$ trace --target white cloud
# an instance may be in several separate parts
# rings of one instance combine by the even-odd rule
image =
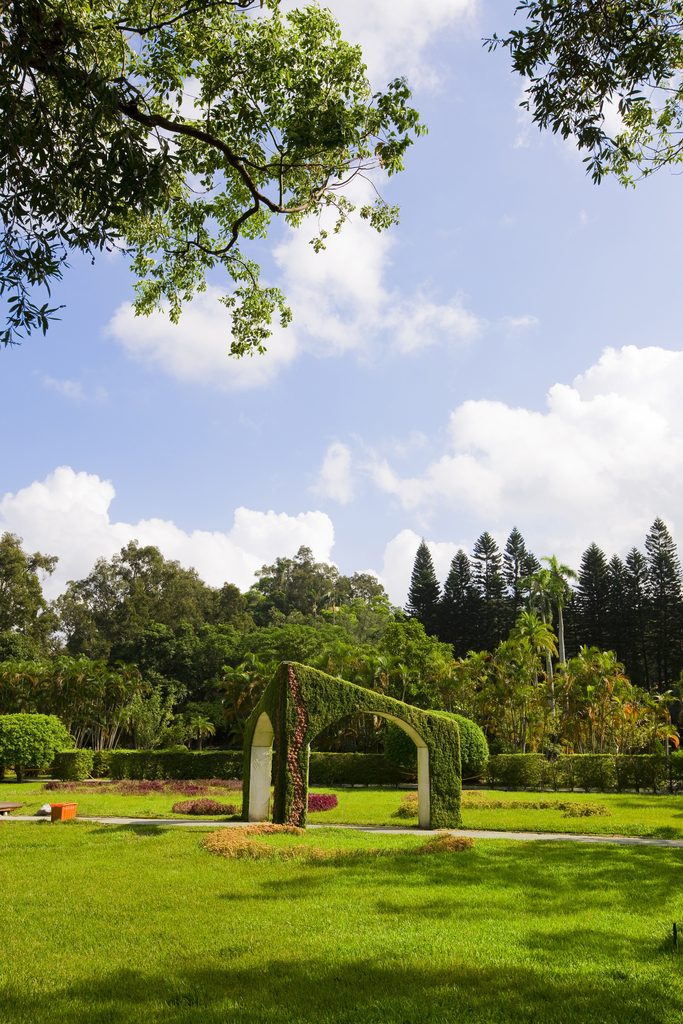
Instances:
[[[309,242],[317,229],[314,220],[297,230],[287,230],[285,240],[274,249],[275,260],[282,274],[280,283],[293,310],[294,323],[286,329],[276,328],[265,355],[235,359],[230,356],[229,312],[218,301],[222,290],[212,285],[185,308],[177,326],[163,312],[136,318],[130,303],[121,305],[107,328],[132,357],[159,367],[180,380],[204,383],[221,388],[253,388],[266,386],[304,351],[318,357],[340,356],[352,350],[365,359],[382,346],[402,355],[435,343],[466,344],[479,337],[486,323],[465,308],[459,294],[439,305],[423,286],[410,295],[403,295],[386,284],[391,249],[396,243],[395,235],[375,232],[356,213],[337,236],[333,232],[335,216],[332,210],[323,212],[320,225],[330,231],[326,250],[316,254]],[[367,181],[358,180],[347,192],[358,205],[372,201],[375,192]]]
[[[438,70],[427,57],[425,50],[434,39],[450,29],[471,29],[474,24],[474,17],[480,7],[480,0],[391,0],[390,5],[384,0],[327,0],[326,4],[340,23],[343,36],[349,43],[360,43],[371,81],[378,88],[393,77],[406,75],[413,86],[433,86],[440,78]],[[298,2],[292,1],[291,6],[301,6]]]
[[[525,314],[517,317],[511,316],[507,316],[503,318],[503,321],[509,329],[516,331],[524,330],[539,324],[539,320],[534,316],[529,314]]]
[[[393,603],[401,607],[405,605],[416,553],[422,538],[411,529],[404,529],[385,546],[383,570],[377,575]],[[427,545],[430,551],[438,580],[445,580],[453,557],[462,545],[450,542],[434,542],[428,541]]]
[[[48,375],[43,375],[42,380],[43,386],[49,390],[53,390],[72,400],[79,401],[83,401],[94,400],[99,402],[107,400],[107,393],[105,389],[101,387],[97,387],[91,399],[86,393],[81,383],[79,382],[67,379],[57,379],[53,378]]]
[[[628,346],[618,350],[607,348],[598,363],[576,378],[571,386],[559,383],[549,389],[546,413],[486,400],[464,402],[450,416],[448,450],[412,479],[402,478],[386,459],[373,462],[372,473],[379,489],[394,496],[405,509],[422,514],[454,508],[476,517],[484,530],[516,523],[542,555],[551,551],[575,561],[592,539],[612,553],[639,543],[656,514],[675,525],[683,499],[683,352]]]
[[[280,555],[293,556],[301,545],[310,546],[317,560],[329,561],[334,539],[333,523],[324,512],[312,511],[293,516],[272,511],[266,513],[242,508],[235,510],[232,528],[225,532],[195,530],[188,534],[171,521],[158,519],[142,520],[135,524],[109,521],[108,509],[116,494],[111,482],[101,480],[97,475],[74,471],[69,467],[59,467],[42,482],[37,481],[13,494],[7,492],[0,504],[0,528],[23,536],[25,548],[59,556],[58,568],[43,589],[52,598],[62,591],[67,581],[84,577],[99,556],[110,557],[133,538],[141,544],[158,546],[165,557],[178,560],[185,566],[194,566],[208,584],[219,586],[227,580],[246,590],[254,581],[254,571]]]
[[[121,343],[133,358],[158,366],[180,380],[211,384],[219,387],[240,389],[265,386],[296,357],[298,346],[293,330],[276,328],[265,355],[236,359],[230,355],[231,334],[229,313],[219,301],[223,291],[215,286],[208,286],[206,292],[202,293],[186,306],[178,324],[173,324],[165,313],[155,312],[148,317],[135,315],[131,303],[122,303],[110,322],[107,332]]]
[[[351,468],[351,452],[348,446],[340,442],[334,442],[328,448],[319,473],[317,483],[311,488],[312,492],[324,497],[328,497],[342,504],[346,504],[353,499],[354,489]]]

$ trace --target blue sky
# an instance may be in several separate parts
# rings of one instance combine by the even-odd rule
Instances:
[[[61,556],[50,594],[86,573],[99,555],[109,556],[132,536],[161,548],[217,585],[228,579],[246,589],[259,565],[306,543],[345,572],[374,570],[397,603],[403,602],[417,542],[428,539],[442,579],[453,554],[487,529],[502,543],[516,524],[538,556],[555,552],[575,564],[591,540],[620,553],[641,542],[654,516],[662,515],[676,534],[683,488],[681,313],[682,210],[680,178],[665,171],[627,191],[613,181],[594,186],[572,144],[537,132],[519,109],[523,86],[504,53],[487,54],[480,38],[512,26],[514,5],[473,0],[349,0],[332,5],[349,40],[362,42],[372,82],[380,89],[395,74],[407,72],[429,133],[408,154],[406,171],[382,186],[386,199],[401,204],[401,225],[380,236],[356,220],[317,257],[308,244],[314,225],[295,233],[278,224],[258,252],[267,280],[281,284],[293,305],[294,324],[274,337],[268,356],[234,363],[226,355],[230,339],[214,291],[193,303],[176,329],[162,318],[134,319],[129,310],[133,279],[121,257],[77,261],[54,297],[67,306],[49,334],[0,353],[0,391],[5,424],[0,525],[23,536],[27,546]]]

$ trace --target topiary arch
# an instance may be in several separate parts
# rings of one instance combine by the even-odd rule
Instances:
[[[288,662],[281,665],[246,724],[244,751],[244,786],[243,819],[247,821],[268,820],[273,747],[275,754],[273,821],[278,823],[305,826],[307,814],[308,766],[310,744],[322,730],[342,717],[361,712],[384,717],[402,728],[417,745],[419,826],[423,828],[460,827],[461,772],[459,730],[454,720],[409,705],[303,665]]]

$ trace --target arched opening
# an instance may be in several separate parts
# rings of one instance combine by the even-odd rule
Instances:
[[[270,791],[272,763],[273,728],[269,717],[264,711],[258,718],[253,736],[250,759],[249,802],[249,820],[254,822],[267,821],[269,817]]]
[[[418,822],[420,828],[430,828],[430,784],[429,761],[429,750],[427,744],[414,728],[402,719],[382,711],[368,711],[360,713],[376,715],[394,723],[399,727],[410,737],[417,747],[418,785]]]
[[[386,713],[380,712],[381,716],[397,725],[415,742],[417,749],[418,799],[418,823],[420,828],[429,828],[431,819],[430,798],[429,749],[423,738],[407,723],[401,719]]]

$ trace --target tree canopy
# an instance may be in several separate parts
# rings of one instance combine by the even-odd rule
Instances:
[[[683,4],[678,0],[520,0],[515,12],[526,16],[526,23],[503,37],[495,35],[487,41],[490,49],[502,46],[509,50],[513,68],[527,80],[524,105],[540,128],[548,128],[566,138],[574,136],[580,148],[588,151],[586,163],[595,181],[612,172],[626,185],[664,165],[679,164],[683,159]],[[620,115],[622,127],[612,134],[609,127],[613,110]]]
[[[0,249],[0,294],[7,295],[8,317],[0,341],[6,345],[37,328],[45,332],[57,309],[35,298],[35,288],[49,288],[61,279],[70,254],[122,249],[130,255],[136,277],[136,314],[164,307],[176,323],[183,304],[206,287],[206,274],[220,268],[233,282],[221,299],[232,315],[231,354],[263,352],[274,313],[284,325],[291,318],[280,290],[260,283],[258,263],[251,257],[250,241],[264,237],[274,214],[293,226],[331,206],[338,212],[337,231],[354,208],[343,190],[354,178],[380,168],[390,175],[402,169],[404,152],[423,130],[404,79],[393,80],[385,92],[372,92],[359,48],[344,41],[330,12],[311,6],[282,15],[275,0],[174,0],[31,0],[0,5],[0,208],[3,228]],[[397,220],[398,212],[379,197],[359,213],[379,231]],[[316,249],[324,247],[325,230],[314,239]]]

